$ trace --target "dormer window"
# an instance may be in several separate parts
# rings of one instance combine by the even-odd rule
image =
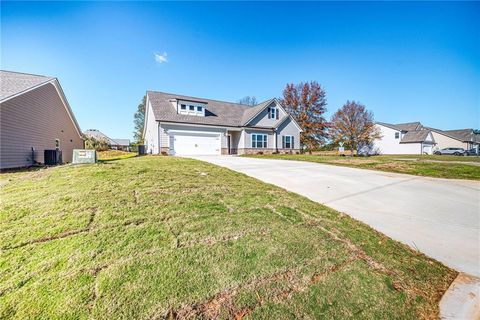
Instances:
[[[399,139],[399,134],[400,136],[399,132],[395,132],[395,139]]]
[[[278,111],[276,107],[269,107],[268,110],[268,118],[271,119],[278,119]]]
[[[188,101],[177,101],[177,113],[179,114],[193,116],[205,116],[205,106],[199,102],[192,101],[194,102]]]

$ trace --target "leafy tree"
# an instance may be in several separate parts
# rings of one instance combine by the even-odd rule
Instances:
[[[83,138],[85,142],[85,148],[88,149],[93,149],[97,151],[102,151],[109,150],[110,147],[108,143],[109,142],[104,139],[95,139],[95,138],[91,136],[83,135]]]
[[[327,129],[328,125],[324,115],[326,111],[326,93],[316,81],[302,83],[296,84],[288,83],[283,91],[283,96],[282,103],[285,107],[287,112],[295,119],[303,131],[300,137],[302,147],[305,146],[308,150],[316,149],[324,143],[327,136]]]
[[[244,97],[237,102],[240,104],[252,106],[254,106],[258,104],[257,100],[256,99],[254,96],[246,96]]]
[[[337,144],[343,143],[346,148],[349,149],[352,155],[354,154],[354,150],[363,145],[370,145],[375,139],[382,138],[379,129],[375,126],[373,113],[367,110],[361,103],[353,101],[347,101],[332,117],[331,119],[329,132],[333,142]]]
[[[142,99],[141,103],[138,105],[137,110],[134,115],[134,126],[135,124],[134,139],[136,143],[137,144],[143,144],[143,133],[144,127],[145,113],[145,109],[146,97],[145,95]]]

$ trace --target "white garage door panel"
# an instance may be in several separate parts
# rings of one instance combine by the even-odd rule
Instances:
[[[172,150],[175,155],[217,155],[221,154],[220,136],[219,134],[189,133],[176,133],[171,136],[170,141]]]

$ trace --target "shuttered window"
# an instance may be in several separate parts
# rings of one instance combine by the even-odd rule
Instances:
[[[294,147],[294,137],[290,135],[285,135],[287,136],[282,136],[282,148],[287,149],[293,149]]]

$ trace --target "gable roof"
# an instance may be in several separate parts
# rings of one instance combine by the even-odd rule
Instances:
[[[480,143],[480,134],[474,132],[476,131],[472,129],[445,130],[442,130],[434,128],[428,128],[428,129],[456,140],[458,140],[462,142],[471,142]]]
[[[237,103],[228,102],[168,93],[151,91],[147,91],[147,99],[151,104],[154,116],[156,121],[175,122],[189,124],[213,125],[239,127],[247,126],[249,122],[276,99],[270,99],[254,106],[250,106]],[[206,103],[205,116],[186,115],[177,113],[175,103],[180,100]],[[259,126],[254,127],[261,128]]]
[[[55,77],[50,77],[9,71],[0,70],[0,80],[1,84],[0,89],[0,102],[6,99],[50,81],[55,80]]]
[[[401,143],[407,143],[424,142],[428,136],[430,132],[430,130],[412,130],[414,131],[409,131],[404,134],[400,142]]]
[[[244,112],[241,123],[244,125],[248,124],[254,118],[266,107],[273,102],[274,99],[270,99],[261,103],[251,107]]]
[[[391,128],[395,130],[407,132],[408,131],[420,130],[422,127],[421,123],[419,122],[402,123],[398,124],[392,124],[381,122],[375,122],[378,124]]]
[[[61,100],[64,107],[76,130],[80,138],[82,135],[80,127],[67,100],[63,90],[57,78],[53,77],[30,74],[12,71],[0,70],[0,102],[4,102],[7,100],[12,99],[19,95],[23,94],[44,85],[51,84],[54,86]]]

